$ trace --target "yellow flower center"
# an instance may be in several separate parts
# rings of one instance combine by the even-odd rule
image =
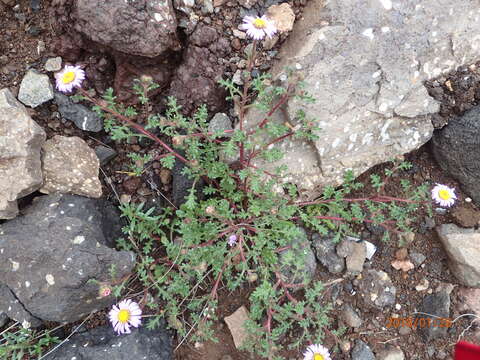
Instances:
[[[324,360],[324,357],[321,355],[317,353],[315,353],[313,359],[314,360]]]
[[[253,25],[258,29],[262,29],[266,27],[267,26],[267,22],[264,20],[260,18],[256,18],[253,22]]]
[[[64,73],[61,80],[65,84],[71,83],[75,78],[75,73],[72,71],[68,71]]]
[[[451,195],[449,191],[445,189],[441,189],[438,194],[441,199],[444,200],[449,200],[451,197]]]
[[[130,314],[129,310],[128,310],[122,309],[124,310],[120,310],[118,314],[118,321],[122,323],[127,323],[130,318]]]

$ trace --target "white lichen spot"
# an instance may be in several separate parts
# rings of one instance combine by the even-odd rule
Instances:
[[[80,235],[79,235],[75,237],[73,241],[73,243],[78,245],[79,244],[83,243],[85,239],[85,237]]]
[[[46,280],[49,285],[53,286],[55,284],[55,280],[53,275],[49,274],[48,273],[45,277]]]
[[[20,265],[19,262],[14,261],[10,259],[9,260],[12,264],[12,271],[16,271],[18,270]]]
[[[22,323],[22,327],[25,329],[29,329],[31,327],[31,323],[26,320],[25,319]]]
[[[154,16],[155,20],[158,22],[162,21],[163,19],[162,15],[158,13],[155,13]]]
[[[374,36],[373,34],[373,30],[372,28],[368,28],[366,29],[362,32],[362,35],[366,37],[367,37],[371,40],[373,40]]]
[[[393,6],[392,1],[390,0],[380,0],[380,2],[385,9],[387,10],[391,10]]]
[[[30,287],[31,283],[29,281],[25,281],[25,287],[28,288]]]

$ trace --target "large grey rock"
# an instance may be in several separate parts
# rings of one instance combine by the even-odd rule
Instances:
[[[130,1],[80,0],[76,0],[72,17],[75,21],[74,28],[88,38],[113,49],[128,54],[149,57],[156,57],[171,49],[175,49],[179,47],[176,31],[177,23],[171,0],[159,1],[140,0]]]
[[[43,147],[42,166],[44,179],[44,183],[40,191],[47,194],[57,192],[74,194],[97,198],[102,195],[102,189],[99,177],[99,160],[96,155],[94,150],[90,148],[86,142],[78,137],[67,137],[56,135],[45,143]]]
[[[480,176],[480,152],[478,151],[480,144],[480,105],[468,111],[461,117],[451,121],[444,127],[440,130],[435,131],[432,141],[432,147],[434,155],[440,167],[454,178],[459,181],[464,191],[478,204],[480,204],[480,184],[478,180]]]
[[[449,267],[453,275],[464,285],[472,287],[480,287],[480,231],[472,229],[466,229],[458,227],[454,224],[442,224],[436,228],[437,233],[449,258]]]
[[[157,329],[148,331],[145,327],[141,327],[137,330],[133,330],[131,334],[117,337],[110,326],[98,327],[85,332],[76,334],[57,350],[45,358],[45,360],[72,360],[76,359],[80,360],[129,360],[133,359],[152,360],[171,360],[172,356],[171,341],[170,336],[162,325]]]
[[[307,83],[306,90],[316,98],[318,102],[305,106],[307,117],[315,119],[321,130],[319,139],[313,144],[288,139],[278,145],[286,151],[286,157],[280,162],[288,165],[290,176],[285,179],[315,193],[322,185],[341,183],[345,170],[351,168],[356,176],[374,165],[417,148],[432,138],[431,116],[439,110],[439,104],[428,95],[423,83],[463,64],[469,64],[479,60],[478,39],[470,34],[480,33],[480,23],[476,19],[480,5],[474,0],[420,0],[415,2],[366,0],[312,0],[306,7],[303,21],[299,21],[279,54],[280,61],[272,69],[275,78],[284,79],[284,67],[300,69],[300,75]],[[303,106],[295,100],[288,102],[286,119],[279,118],[282,123],[287,119],[295,127],[295,113]],[[260,120],[251,114],[252,126]],[[455,18],[454,13],[464,14]]]
[[[387,306],[391,306],[395,304],[396,294],[396,289],[387,273],[379,270],[370,269],[370,270],[365,271],[358,287],[360,296],[362,297],[365,304],[375,308],[382,309]]]
[[[29,70],[24,77],[21,82],[18,96],[19,101],[28,106],[34,108],[50,100],[54,97],[53,87],[48,76],[44,74],[39,73],[34,70]]]
[[[35,198],[32,205],[26,209],[24,215],[0,225],[0,282],[6,284],[28,313],[41,320],[64,322],[72,322],[80,319],[91,312],[99,310],[112,304],[114,300],[113,296],[99,297],[99,282],[111,284],[130,273],[136,261],[133,253],[122,251],[118,252],[104,245],[116,226],[104,221],[105,212],[103,203],[98,200],[69,195],[57,194]]]
[[[72,101],[66,96],[60,93],[55,93],[55,101],[58,106],[58,110],[62,116],[62,117],[75,123],[78,128],[85,131],[98,132],[103,129],[103,121],[96,113],[85,106],[81,104],[77,104]]]
[[[40,150],[46,139],[45,133],[32,119],[23,105],[17,101],[8,89],[1,89],[0,94],[0,219],[10,219],[17,215],[18,209],[16,200],[33,192],[40,188],[43,182],[41,169]]]

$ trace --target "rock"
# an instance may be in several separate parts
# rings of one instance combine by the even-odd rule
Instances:
[[[349,326],[355,328],[357,328],[361,326],[363,321],[362,320],[355,310],[354,310],[350,304],[346,304],[342,307],[341,311],[340,316],[343,321]]]
[[[173,7],[177,10],[181,11],[186,14],[189,15],[193,13],[193,9],[195,5],[195,0],[173,0]]]
[[[210,14],[214,12],[213,0],[201,0],[203,5],[201,8],[202,13],[205,14]]]
[[[425,296],[419,309],[419,314],[415,317],[419,318],[419,322],[423,319],[431,319],[430,322],[439,321],[437,317],[444,318],[449,318],[450,314],[450,299],[449,292],[445,290],[442,290],[437,293]],[[431,342],[432,340],[441,338],[446,336],[448,328],[439,326],[426,326],[424,327],[418,326],[417,329],[426,343]],[[424,315],[426,314],[430,314],[434,316]]]
[[[29,70],[24,77],[21,82],[18,96],[19,101],[28,106],[34,108],[54,98],[53,88],[48,76],[44,74],[40,74],[34,70]]]
[[[64,193],[68,193],[97,198],[102,196],[102,189],[100,181],[98,177],[99,173],[99,161],[93,149],[89,148],[85,141],[78,137],[67,137],[56,135],[45,143],[43,147],[42,167],[44,178],[44,184],[40,191],[47,194],[57,192]]]
[[[476,315],[478,317],[480,317],[480,288],[463,288],[463,287],[459,289],[458,294],[461,301],[458,302],[458,305],[460,313],[468,313]],[[480,339],[480,328],[475,327],[471,330],[474,330],[474,335]],[[474,318],[468,318],[473,319]]]
[[[404,360],[405,356],[402,350],[392,347],[389,347],[381,350],[375,354],[378,360]]]
[[[111,305],[115,300],[114,296],[99,297],[99,283],[112,284],[131,272],[135,263],[134,253],[123,251],[116,251],[104,245],[112,241],[111,236],[118,233],[113,229],[122,226],[117,222],[116,226],[106,220],[105,205],[102,201],[71,195],[54,194],[35,198],[31,206],[26,209],[24,215],[1,225],[0,238],[0,282],[4,283],[27,312],[38,319],[59,322],[75,322],[93,311],[97,311]]]
[[[419,267],[426,259],[426,256],[420,253],[416,252],[412,252],[410,255],[410,257],[415,266]]]
[[[117,152],[111,148],[102,145],[98,145],[100,146],[95,147],[95,153],[100,162],[100,165],[103,166],[107,164],[110,161],[117,156]]]
[[[351,354],[351,359],[354,360],[374,360],[376,359],[373,353],[370,348],[366,343],[361,340],[357,339],[353,348]]]
[[[288,102],[286,114],[276,114],[283,124],[287,119],[294,127],[297,123],[295,117],[296,111],[305,108],[307,118],[314,118],[321,131],[313,146],[300,140],[287,140],[276,145],[286,151],[286,156],[280,161],[267,165],[265,171],[286,164],[290,173],[284,181],[292,182],[305,191],[304,196],[315,196],[325,185],[339,185],[347,168],[357,175],[377,164],[420,147],[430,139],[433,131],[432,116],[439,111],[439,103],[429,96],[423,84],[427,80],[433,79],[462,65],[474,63],[480,59],[476,42],[469,34],[480,32],[480,24],[475,18],[480,5],[469,0],[461,0],[449,5],[433,0],[422,0],[414,4],[407,2],[396,2],[393,10],[391,1],[332,0],[328,2],[314,0],[308,2],[303,12],[304,21],[298,22],[281,50],[272,70],[274,79],[292,81],[298,76],[307,82],[305,90],[318,100],[314,103],[305,105],[293,99]],[[461,23],[445,16],[446,11],[470,14],[463,17]],[[257,118],[253,112],[248,118],[253,127],[263,118],[263,112]],[[284,69],[298,69],[300,73],[289,79]],[[469,155],[478,156],[477,145],[471,145]],[[319,12],[329,22],[319,21]],[[451,151],[453,144],[444,147],[447,153]],[[254,165],[265,166],[259,159]],[[472,191],[479,198],[480,191]],[[478,177],[472,174],[475,183]],[[396,54],[395,61],[390,54]],[[478,131],[472,128],[472,135]],[[459,150],[465,147],[453,146]]]
[[[346,258],[346,265],[348,273],[353,274],[357,274],[362,272],[364,263],[366,258],[366,245],[362,242],[358,242],[348,238],[345,238],[337,247],[337,253],[338,255]]]
[[[9,320],[8,316],[4,312],[0,312],[0,328],[2,328],[6,325]]]
[[[314,276],[317,264],[316,263],[315,256],[310,246],[305,230],[301,228],[298,228],[299,232],[298,236],[292,240],[291,248],[283,250],[279,253],[279,261],[278,259],[281,274],[284,282],[291,284],[304,284],[309,282]]]
[[[73,360],[77,359],[88,360],[134,359],[153,360],[173,360],[171,338],[171,336],[162,324],[160,327],[154,330],[149,330],[144,326],[133,330],[131,334],[118,337],[110,326],[103,326],[94,328],[87,331],[75,334],[64,344],[57,350],[45,357],[45,360]]]
[[[335,249],[335,244],[333,241],[333,236],[321,236],[317,233],[314,233],[312,237],[312,245],[316,255],[317,260],[324,266],[327,268],[330,273],[334,274],[338,274],[344,271],[345,265],[345,260],[341,257],[336,254]]]
[[[71,17],[74,21],[74,29],[91,40],[120,52],[131,55],[136,55],[153,58],[163,54],[169,50],[179,49],[179,44],[176,33],[177,21],[171,0],[161,1],[138,0],[133,2],[127,1],[106,2],[102,0],[76,0]]]
[[[274,5],[270,6],[267,10],[266,15],[269,19],[273,20],[277,29],[280,33],[287,32],[292,30],[295,19],[295,14],[290,4],[288,3],[283,3],[279,5]]]
[[[225,99],[226,93],[224,89],[220,87],[217,81],[223,74],[225,67],[217,62],[218,57],[228,54],[230,48],[230,44],[226,39],[220,38],[216,30],[209,27],[204,26],[197,28],[191,36],[195,42],[190,43],[188,47],[184,52],[183,61],[176,69],[173,75],[170,87],[169,94],[177,98],[179,104],[183,106],[183,111],[188,114],[191,113],[204,103],[207,107],[209,112],[215,113],[223,110],[226,104]]]
[[[387,273],[371,269],[363,273],[362,279],[360,279],[358,289],[361,296],[366,304],[372,307],[382,309],[386,306],[392,306],[395,304],[396,294],[396,289]]]
[[[453,224],[442,224],[436,228],[437,233],[449,258],[449,267],[453,275],[457,278],[459,282],[467,286],[476,287],[480,287],[480,231],[472,229],[466,229],[460,228]]]
[[[62,58],[61,57],[57,57],[53,58],[48,58],[45,64],[44,69],[49,72],[56,72],[61,70],[62,68]]]
[[[241,347],[243,343],[247,338],[248,334],[245,328],[245,322],[249,319],[249,315],[248,310],[244,307],[246,306],[242,306],[235,311],[235,312],[228,316],[224,318],[225,323],[226,322],[229,329],[232,335],[234,342],[235,346],[237,349]]]
[[[231,130],[233,129],[231,121],[229,117],[224,113],[216,113],[209,123],[208,130],[210,132],[215,132],[213,133],[220,131]],[[225,134],[224,138],[225,137],[231,137],[232,135],[230,132],[229,134]]]
[[[75,123],[78,128],[85,131],[98,132],[103,130],[103,121],[95,112],[91,110],[87,107],[81,104],[77,104],[70,100],[70,98],[60,93],[55,93],[55,101],[58,106],[58,110],[62,116],[62,117]]]
[[[411,270],[415,267],[413,263],[408,260],[395,260],[391,262],[391,265],[394,269],[404,271],[402,272],[407,272]]]
[[[17,101],[8,89],[1,89],[0,94],[0,206],[0,219],[12,219],[18,214],[17,200],[39,189],[43,183],[41,168],[40,150],[46,139],[46,133],[32,119],[23,105]]]
[[[455,207],[452,211],[452,215],[455,221],[455,223],[462,227],[468,228],[478,226],[480,222],[480,213],[474,209],[470,207],[466,208],[467,207]]]
[[[8,287],[0,282],[0,311],[1,313],[0,318],[4,320],[10,318],[22,324],[23,328],[37,327],[42,324],[41,320],[31,315],[23,306]]]
[[[460,183],[463,190],[473,199],[475,203],[480,204],[480,186],[478,180],[480,173],[480,155],[477,150],[480,143],[480,138],[478,134],[480,130],[480,106],[476,106],[471,109],[458,118],[451,121],[441,129],[435,132],[432,142],[432,149],[437,162],[441,168]]]
[[[241,6],[246,8],[249,9],[253,7],[257,2],[259,0],[240,0],[238,1]]]
[[[429,287],[429,281],[425,278],[424,278],[415,286],[415,290],[418,291],[418,292],[427,290]]]
[[[243,85],[243,81],[242,77],[243,71],[239,69],[237,69],[232,78],[232,82],[237,85]]]

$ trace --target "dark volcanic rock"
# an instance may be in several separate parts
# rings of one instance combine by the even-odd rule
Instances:
[[[440,130],[435,131],[432,140],[433,153],[440,167],[454,178],[459,181],[464,191],[478,204],[480,204],[480,183],[478,179],[480,176],[480,153],[478,150],[480,146],[480,105],[468,111],[461,117],[452,121]]]
[[[418,324],[425,323],[430,319],[430,326],[419,326],[418,329],[423,339],[427,342],[446,336],[448,328],[446,326],[446,320],[441,320],[444,319],[449,318],[450,312],[450,296],[448,292],[442,289],[440,292],[425,296],[419,309]],[[430,314],[434,316],[425,315]]]
[[[62,117],[75,123],[78,128],[82,130],[94,132],[100,132],[103,128],[103,120],[94,112],[85,106],[81,104],[77,104],[72,101],[66,96],[60,93],[55,93],[55,101],[58,105],[58,109]]]
[[[99,282],[110,283],[128,274],[134,266],[135,258],[133,253],[122,251],[118,252],[106,246],[107,240],[119,235],[113,230],[120,225],[113,223],[112,207],[104,210],[104,202],[78,196],[57,194],[36,198],[31,206],[25,210],[25,214],[1,225],[0,236],[0,283],[5,283],[28,313],[39,319],[60,322],[72,322],[80,319],[89,313],[111,305],[115,299],[111,296],[99,297]],[[111,278],[111,268],[114,267],[114,279]]]
[[[74,359],[91,360],[129,360],[133,359],[156,360],[172,360],[171,340],[169,335],[163,326],[155,330],[148,330],[144,327],[141,327],[137,330],[133,330],[131,334],[118,337],[110,326],[104,326],[95,328],[83,333],[76,334],[60,348],[44,359],[47,360],[70,360]]]
[[[41,320],[31,315],[23,306],[7,286],[0,283],[0,323],[7,317],[15,320],[22,324],[24,328],[34,327],[38,327],[42,324]],[[1,328],[4,325],[0,325]]]
[[[76,0],[74,3],[72,17],[75,21],[74,29],[89,39],[115,50],[128,54],[149,57],[156,57],[171,49],[180,49],[176,34],[177,22],[171,0],[157,1],[138,0],[134,1],[114,1],[94,0]]]
[[[226,104],[225,100],[226,92],[219,86],[218,81],[221,77],[224,71],[224,66],[218,64],[217,59],[230,51],[230,46],[227,40],[219,37],[215,29],[205,26],[199,28],[192,34],[190,43],[183,57],[183,62],[176,70],[173,77],[170,89],[170,95],[175,96],[182,106],[185,113],[189,114],[202,104],[207,105],[208,111],[214,113],[222,110]]]

